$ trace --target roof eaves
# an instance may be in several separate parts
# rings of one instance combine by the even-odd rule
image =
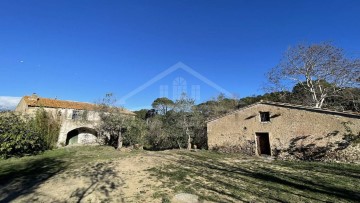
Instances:
[[[251,104],[241,108],[235,110],[222,115],[216,117],[206,121],[206,123],[207,123],[217,120],[226,116],[234,114],[245,109],[255,106],[259,104],[261,104],[261,102],[257,102],[252,104]]]

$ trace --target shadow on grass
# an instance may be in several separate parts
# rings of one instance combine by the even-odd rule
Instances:
[[[51,177],[60,172],[64,170],[67,166],[64,162],[56,159],[48,158],[42,158],[33,160],[25,164],[14,165],[10,167],[2,166],[3,168],[0,172],[0,202],[9,202],[13,200],[22,195],[28,194],[33,192],[38,186]]]
[[[295,161],[297,162],[285,161],[280,161],[275,164],[284,167],[288,167],[294,170],[308,170],[314,172],[320,172],[320,173],[336,175],[354,178],[356,179],[360,179],[360,167],[356,167],[356,165],[352,164],[340,164],[334,163],[312,162],[301,162]]]
[[[112,166],[111,167],[112,162],[107,162],[105,163],[98,163],[94,165],[87,166],[79,172],[72,172],[68,173],[68,177],[75,178],[84,178],[90,181],[90,183],[84,187],[80,187],[78,188],[70,194],[70,199],[75,202],[80,202],[84,200],[88,196],[96,193],[96,196],[103,202],[109,202],[113,201],[120,202],[126,202],[120,195],[121,191],[121,187],[125,184],[123,179],[117,174]],[[113,196],[117,196],[116,200],[113,199]],[[116,192],[118,194],[112,194],[112,192]]]
[[[107,202],[115,198],[111,195],[120,191],[120,186],[122,186],[124,181],[117,175],[112,162],[101,160],[109,160],[110,158],[119,157],[119,152],[115,151],[110,148],[98,147],[78,147],[76,148],[66,148],[47,152],[46,154],[30,157],[26,157],[18,159],[1,160],[0,165],[0,203],[5,202],[9,202],[16,200],[26,201],[49,202],[53,201],[76,202],[84,201],[86,198],[91,200],[94,196],[103,201]],[[65,186],[61,189],[66,192],[58,197],[49,191],[38,191],[41,185],[46,182],[45,187],[52,186],[49,181],[64,181],[65,184],[68,179],[77,179],[81,181],[73,183],[77,185]],[[121,196],[117,193],[116,202],[122,202]],[[58,200],[63,198],[67,198],[64,200]],[[22,199],[25,194],[27,196]]]
[[[185,153],[181,155],[186,159],[178,160],[176,165],[172,165],[152,171],[168,186],[174,185],[175,181],[186,188],[190,188],[203,199],[219,202],[220,201],[224,202],[243,201],[247,202],[256,201],[279,202],[305,202],[314,201],[319,202],[334,201],[357,202],[359,199],[360,188],[356,185],[359,181],[358,176],[354,174],[359,170],[359,167],[348,167],[353,169],[341,174],[336,166],[327,168],[328,164],[320,163],[313,163],[319,168],[313,172],[306,162],[300,162],[297,164],[286,162],[275,162],[267,163],[260,160],[256,160],[240,163],[229,163],[216,159],[210,160],[202,155],[193,153]],[[177,173],[181,174],[181,178],[176,178]],[[338,184],[340,179],[345,184]]]

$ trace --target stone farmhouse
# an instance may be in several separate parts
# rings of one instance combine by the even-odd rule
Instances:
[[[329,110],[282,103],[262,101],[237,110],[217,118],[207,121],[207,127],[208,145],[209,149],[231,148],[249,154],[277,156],[281,153],[285,152],[297,155],[307,156],[311,153],[315,154],[323,155],[330,151],[335,151],[347,148],[349,145],[346,141],[352,138],[352,136],[359,136],[360,130],[360,114],[352,112],[340,112]],[[358,161],[360,157],[359,149],[356,154]]]
[[[58,146],[62,146],[76,144],[92,144],[96,143],[97,139],[97,135],[96,126],[99,123],[100,119],[99,113],[96,111],[97,107],[95,104],[87,103],[83,102],[67,101],[55,99],[45,98],[40,97],[35,94],[31,96],[24,96],[20,101],[15,110],[15,112],[18,112],[23,115],[34,115],[39,108],[42,108],[53,115],[54,117],[59,119],[61,124],[60,133],[58,139]],[[120,109],[122,114],[134,117],[135,113],[125,109]]]

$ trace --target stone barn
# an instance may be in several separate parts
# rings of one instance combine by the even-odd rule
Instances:
[[[214,119],[207,122],[207,127],[208,145],[209,149],[241,152],[249,154],[276,156],[292,156],[301,159],[323,159],[330,156],[339,156],[340,151],[352,149],[357,152],[348,152],[353,155],[352,159],[360,160],[359,148],[353,148],[352,141],[360,140],[360,114],[352,112],[341,112],[289,104],[272,102],[261,101],[261,102],[250,105]]]
[[[58,146],[72,145],[77,144],[92,144],[96,143],[97,139],[97,135],[96,126],[100,120],[99,114],[96,110],[97,106],[94,104],[82,102],[68,101],[46,98],[42,98],[34,94],[31,96],[24,96],[20,101],[15,110],[15,111],[20,113],[24,115],[28,115],[33,116],[39,108],[42,108],[60,120],[61,125],[60,132],[58,139]],[[136,114],[128,110],[122,108],[120,112],[126,115],[134,117]]]

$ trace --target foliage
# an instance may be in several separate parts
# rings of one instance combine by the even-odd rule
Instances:
[[[162,120],[157,116],[158,117],[151,118],[149,122],[148,123],[148,132],[145,139],[145,148],[149,149],[158,150],[172,148],[172,141],[167,139],[168,137],[164,130]]]
[[[332,96],[326,99],[325,102],[324,107],[333,109],[341,111],[351,111],[360,112],[360,88],[343,88],[345,89],[341,90],[337,96]]]
[[[200,109],[199,111],[198,106],[194,106],[191,118],[191,122],[192,122],[190,130],[192,131],[192,144],[198,148],[201,149],[207,149],[207,139],[206,120],[206,116],[205,118],[203,114],[202,116]]]
[[[42,138],[43,142],[43,149],[47,150],[48,149],[52,149],[56,147],[56,142],[57,144],[58,137],[60,130],[60,121],[51,114],[45,111],[45,110],[41,108],[36,111],[35,116],[35,117],[30,119],[29,122],[34,131],[38,133],[38,135]]]
[[[267,101],[279,102],[295,104],[303,105],[307,106],[311,105],[312,101],[311,93],[307,92],[302,86],[304,84],[296,84],[291,91],[286,91],[266,93],[262,95],[257,95],[241,98],[239,101],[239,107],[243,107],[258,102],[262,100]],[[360,88],[344,88],[335,96],[329,96],[324,100],[323,107],[340,111],[351,111],[360,112]]]
[[[97,127],[98,133],[99,131],[99,136],[105,139],[106,144],[113,146],[118,149],[122,148],[123,144],[128,145],[137,144],[141,144],[146,129],[141,119],[134,118],[131,116],[122,113],[122,109],[114,105],[116,101],[112,94],[107,94],[100,104],[98,109],[100,118],[101,119],[100,123]]]
[[[141,119],[146,120],[146,116],[148,111],[150,110],[146,109],[140,109],[142,110],[134,111],[134,113],[135,113],[137,118]]]
[[[29,123],[24,120],[19,116],[12,112],[6,112],[0,114],[0,156],[4,158],[15,156],[20,156],[30,154],[34,154],[42,151],[43,147],[43,140],[36,131]]]
[[[195,120],[194,119],[194,100],[190,99],[186,95],[182,95],[180,99],[175,102],[174,107],[174,112],[176,116],[174,118],[176,125],[180,130],[181,134],[178,134],[179,140],[183,140],[182,139],[186,140],[186,145],[189,150],[191,149],[191,140],[194,135],[193,136],[193,131],[189,129],[194,125]]]
[[[262,95],[257,95],[245,97],[240,99],[239,102],[239,107],[244,107],[250,105],[254,103],[259,102],[262,100],[267,101],[278,102],[291,103],[290,101],[292,97],[292,92],[286,91],[278,91],[280,92],[276,92],[266,93]]]
[[[100,118],[100,123],[97,127],[98,135],[99,137],[104,139],[106,144],[114,147],[118,149],[122,147],[123,142],[123,138],[122,134],[125,129],[125,124],[128,117],[120,113],[121,109],[114,106],[116,99],[112,93],[108,93],[97,106],[99,106],[97,110],[99,114]]]
[[[183,140],[178,138],[179,133],[180,135],[179,129],[175,126],[175,122],[172,115],[168,113],[166,117],[162,117],[159,115],[149,119],[148,126],[148,132],[145,141],[146,141],[145,146],[147,149],[156,150],[160,150],[178,148],[183,146]]]
[[[195,106],[194,101],[183,95],[180,99],[174,102],[171,110],[167,111],[166,114],[160,114],[150,117],[148,121],[148,132],[146,138],[146,147],[150,149],[157,150],[176,148],[186,148],[191,149],[192,146],[196,145],[201,148],[206,148],[207,143],[206,136],[205,119],[202,115],[198,108]]]
[[[106,144],[113,146],[118,149],[122,148],[123,142],[123,136],[122,134],[127,126],[127,124],[129,117],[120,113],[120,112],[115,111],[111,111],[109,110],[108,112],[101,114],[101,122],[99,126],[98,125],[99,136],[105,138],[106,140]]]
[[[60,123],[51,114],[47,112],[43,109],[39,109],[35,114],[35,116],[30,118],[23,118],[13,112],[6,112],[0,113],[0,147],[1,157],[7,158],[13,156],[21,156],[31,154],[35,154],[42,151],[55,148],[60,128]]]
[[[222,94],[221,93],[218,97],[206,102],[197,105],[197,110],[207,119],[211,119],[232,111],[240,107],[241,105],[240,101],[238,99],[234,98],[227,98]]]
[[[157,98],[152,104],[152,106],[159,114],[164,115],[170,110],[174,107],[174,102],[171,100],[165,97],[161,97],[163,98]]]
[[[147,131],[147,127],[143,119],[135,118],[133,119],[129,119],[127,122],[126,129],[124,133],[124,145],[127,146],[132,146],[136,144],[143,145],[144,143],[144,138],[146,135]]]

